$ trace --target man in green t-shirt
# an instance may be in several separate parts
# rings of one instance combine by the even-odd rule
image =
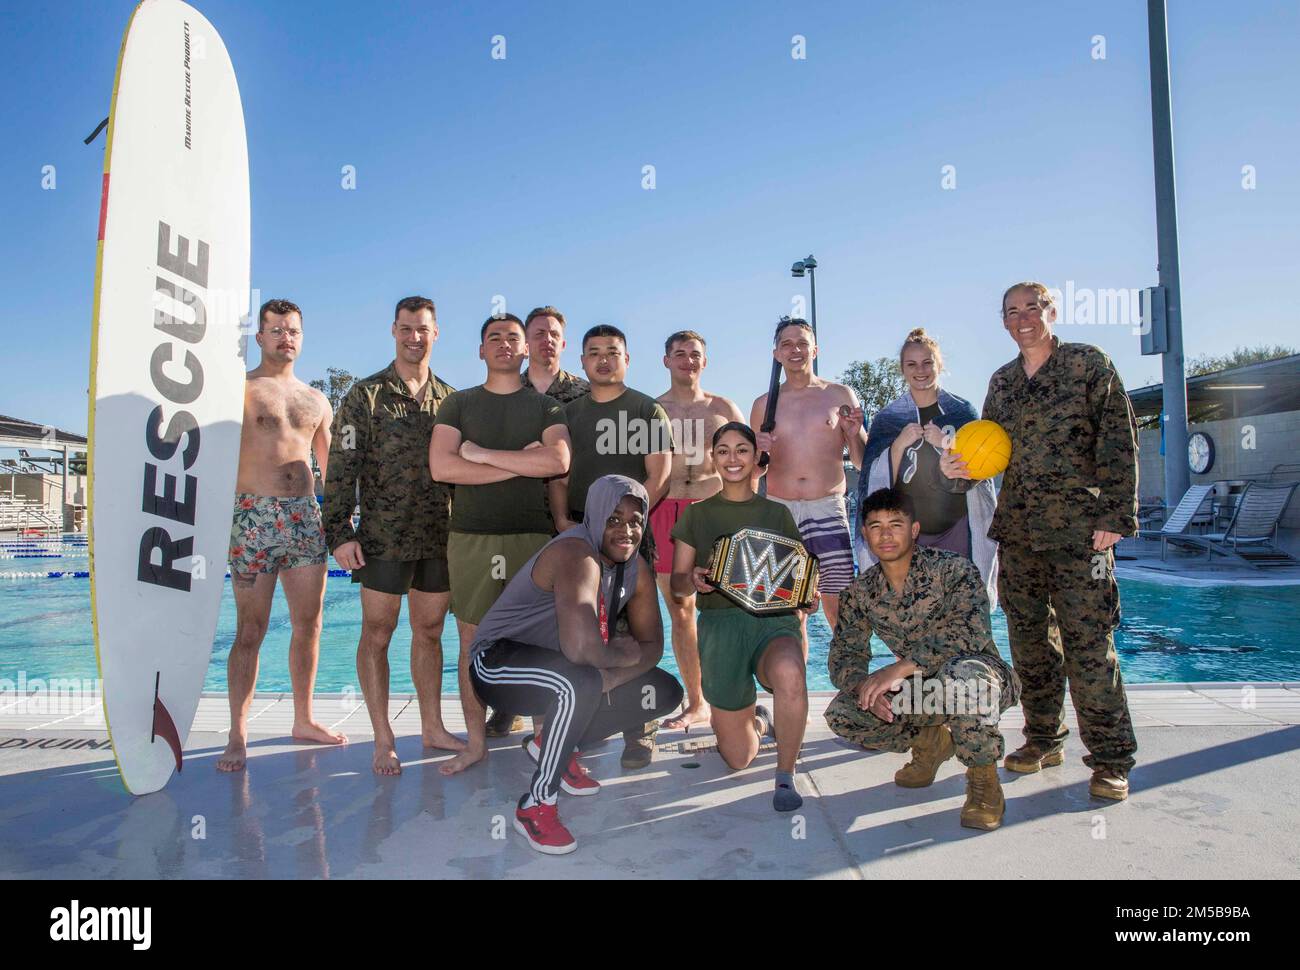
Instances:
[[[741,422],[727,422],[714,433],[711,451],[713,462],[722,479],[722,491],[686,507],[670,533],[675,541],[671,590],[679,603],[694,594],[699,612],[697,621],[702,692],[710,707],[710,718],[720,755],[730,768],[741,771],[755,759],[764,737],[774,734],[778,749],[774,809],[782,812],[795,810],[803,803],[795,785],[794,768],[806,728],[808,701],[799,614],[756,616],[734,605],[705,580],[715,540],[747,528],[766,530],[799,541],[801,535],[788,507],[755,494],[752,483],[758,456],[753,430]],[[773,694],[775,718],[756,702],[755,678]]]
[[[589,393],[565,405],[565,415],[574,447],[569,474],[550,483],[550,498],[557,531],[563,531],[581,521],[588,488],[596,479],[609,474],[623,475],[644,484],[652,510],[668,489],[673,445],[671,426],[665,410],[654,399],[625,385],[629,360],[624,332],[610,325],[596,325],[583,336],[582,365],[592,388]],[[641,549],[645,553],[649,532]]]
[[[671,470],[673,440],[666,412],[654,399],[625,385],[629,359],[624,332],[613,326],[601,324],[590,328],[583,336],[581,361],[591,391],[565,405],[565,416],[574,448],[569,473],[548,483],[550,505],[557,533],[582,522],[588,490],[593,482],[606,475],[623,475],[642,484],[648,495],[648,507],[651,511],[667,492]],[[658,722],[648,722],[639,736],[632,732],[624,733],[625,749],[620,764],[627,769],[643,768],[652,761]],[[655,556],[653,532],[646,530],[639,550],[652,569]]]
[[[439,408],[429,448],[429,466],[434,479],[455,485],[447,553],[451,592],[451,610],[456,618],[461,647],[459,671],[461,696],[472,690],[468,678],[468,651],[481,620],[517,570],[551,539],[551,525],[545,507],[544,479],[567,472],[571,445],[559,402],[520,384],[520,366],[527,357],[523,322],[516,316],[508,314],[489,318],[482,326],[479,355],[487,367],[485,384],[449,395]]]

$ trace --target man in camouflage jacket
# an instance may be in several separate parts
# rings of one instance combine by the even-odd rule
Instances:
[[[322,521],[327,543],[339,565],[352,571],[352,582],[361,584],[362,629],[358,651],[358,672],[375,736],[374,771],[391,776],[401,772],[388,710],[389,678],[387,650],[406,596],[412,630],[411,671],[419,700],[424,746],[452,750],[463,750],[465,742],[446,731],[441,714],[442,655],[441,636],[450,600],[447,558],[451,488],[432,479],[429,468],[429,446],[438,405],[454,390],[430,371],[429,361],[438,333],[433,302],[423,297],[407,297],[398,303],[392,328],[397,357],[386,369],[355,383],[335,414]],[[361,518],[354,533],[352,524],[353,509],[359,501]]]
[[[861,531],[877,562],[852,582],[841,597],[841,610],[829,651],[829,675],[839,692],[825,711],[826,722],[837,735],[871,749],[913,753],[913,760],[894,776],[903,788],[931,785],[940,764],[954,754],[968,770],[968,802],[962,813],[963,826],[995,829],[1001,822],[1003,802],[995,765],[1003,753],[1003,738],[998,726],[1001,712],[1015,703],[1020,690],[1018,678],[998,653],[991,634],[989,600],[977,567],[963,555],[915,545],[920,530],[909,495],[891,487],[874,492],[863,501]],[[884,642],[898,660],[870,674],[872,633]]]
[[[1137,491],[1136,424],[1119,374],[1106,354],[1093,345],[1063,342],[1051,333],[1057,310],[1042,283],[1021,283],[1010,287],[1003,297],[1003,322],[1022,353],[991,376],[982,416],[1003,426],[1012,440],[1012,453],[989,534],[1000,543],[999,599],[1006,615],[1013,663],[1022,681],[1026,744],[1006,758],[1005,767],[1023,773],[1063,763],[1064,697],[1067,680],[1093,775],[1089,790],[1095,797],[1125,799],[1136,745],[1113,636],[1120,620],[1119,590],[1114,575],[1113,545],[1136,531]],[[950,489],[963,490],[971,484],[966,465],[956,453],[943,457],[940,467]]]

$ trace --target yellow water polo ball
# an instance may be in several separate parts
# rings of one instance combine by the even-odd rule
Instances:
[[[964,425],[957,431],[952,448],[953,452],[960,454],[967,465],[972,479],[977,480],[991,478],[1005,471],[1009,463],[1012,449],[1010,437],[999,424],[990,420],[975,420]]]

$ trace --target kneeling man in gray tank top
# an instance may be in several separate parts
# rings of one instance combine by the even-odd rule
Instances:
[[[657,666],[663,652],[663,634],[653,573],[636,553],[646,526],[649,499],[642,484],[624,476],[608,475],[594,481],[587,493],[583,522],[561,532],[521,567],[478,625],[461,694],[469,735],[468,749],[439,767],[444,775],[462,771],[487,755],[484,706],[545,718],[541,735],[525,737],[524,748],[537,765],[529,790],[519,800],[514,825],[534,849],[550,854],[565,854],[576,849],[576,841],[558,819],[558,794],[595,795],[601,786],[579,764],[578,753],[604,739],[676,710],[684,694],[678,680]],[[616,622],[625,610],[628,633],[616,632]]]

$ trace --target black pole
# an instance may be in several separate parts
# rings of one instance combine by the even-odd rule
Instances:
[[[814,341],[816,344],[818,335],[817,326],[815,284],[815,269],[809,267],[808,272],[810,281],[811,295],[811,324],[814,337]],[[814,357],[814,375],[819,375],[818,362],[818,358]]]

